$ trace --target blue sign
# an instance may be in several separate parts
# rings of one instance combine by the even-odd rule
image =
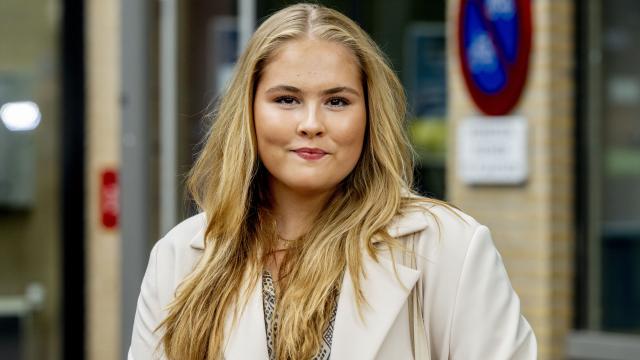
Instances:
[[[458,27],[458,44],[461,67],[467,88],[478,108],[488,115],[504,115],[510,112],[517,103],[526,82],[532,38],[531,0],[461,0]]]

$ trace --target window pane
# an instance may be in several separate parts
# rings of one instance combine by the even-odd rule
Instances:
[[[602,180],[601,238],[602,284],[601,290],[602,310],[602,330],[632,332],[640,332],[640,117],[640,71],[638,67],[640,56],[640,3],[634,0],[611,0],[603,8],[603,109],[601,141],[603,149]]]

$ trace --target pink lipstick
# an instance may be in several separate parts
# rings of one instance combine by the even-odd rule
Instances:
[[[318,148],[298,148],[300,149],[295,149],[294,151],[297,155],[306,160],[316,160],[320,159],[326,155],[328,153],[323,150]]]

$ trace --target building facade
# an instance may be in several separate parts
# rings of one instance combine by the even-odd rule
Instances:
[[[496,0],[382,1],[334,0],[321,3],[338,9],[357,21],[384,50],[406,87],[410,110],[406,125],[416,150],[416,187],[425,195],[447,200],[489,226],[526,315],[538,338],[540,359],[637,359],[640,355],[640,151],[640,69],[640,3],[632,0]],[[126,353],[140,284],[152,244],[177,222],[193,213],[182,182],[209,124],[206,114],[222,91],[242,46],[257,24],[272,12],[293,1],[249,0],[189,1],[8,0],[0,8],[0,106],[27,100],[40,106],[39,126],[19,133],[11,130],[12,117],[0,124],[0,321],[8,332],[0,333],[0,358],[13,353],[27,359],[59,359],[63,358],[118,359]],[[489,114],[475,99],[462,66],[469,58],[461,41],[462,7],[476,6],[482,19],[491,8],[504,14],[530,9],[531,39],[523,86],[514,106],[499,116]],[[498,173],[469,166],[469,155],[476,164],[507,159],[515,166]],[[500,155],[469,154],[469,143],[509,150]],[[472,135],[494,126],[510,135],[485,138]],[[498,51],[501,46],[494,37],[488,45]]]

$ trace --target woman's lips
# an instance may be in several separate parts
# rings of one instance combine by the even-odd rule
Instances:
[[[306,160],[317,160],[322,158],[328,153],[324,151],[324,150],[316,148],[298,148],[300,149],[295,149],[294,151],[297,155]]]

